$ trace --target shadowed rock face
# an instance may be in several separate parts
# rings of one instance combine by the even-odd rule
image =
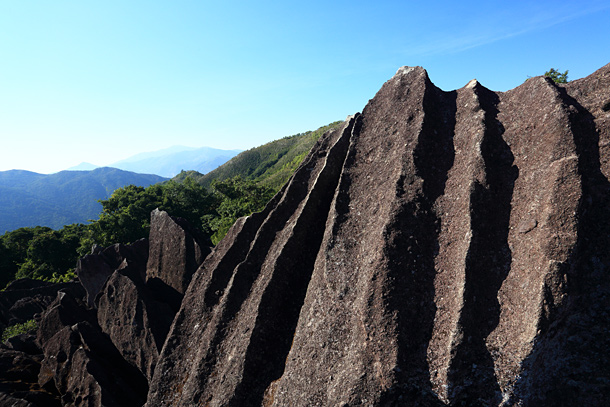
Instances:
[[[421,406],[478,406],[603,405],[610,390],[610,268],[610,187],[610,68],[609,64],[588,77],[563,86],[539,76],[506,93],[491,92],[474,80],[458,91],[444,92],[433,85],[422,68],[401,68],[360,113],[348,119],[343,127],[322,137],[290,181],[262,212],[240,220],[193,276],[151,379],[147,406],[221,405],[310,406],[406,405]]]
[[[150,245],[146,271],[146,284],[155,291],[156,295],[172,306],[176,312],[194,273],[210,251],[212,244],[208,238],[189,224],[185,219],[170,216],[167,212],[156,209],[151,213],[151,228],[149,237]]]
[[[103,249],[95,246],[92,254],[87,255],[77,261],[76,272],[79,280],[87,292],[87,303],[94,308],[95,304],[95,299],[101,290],[108,278],[112,275],[115,270],[119,268],[124,260],[129,260],[132,264],[137,265],[139,272],[143,279],[145,278],[147,259],[148,259],[149,243],[147,239],[142,239],[130,245],[116,244]]]
[[[0,328],[6,320],[11,324],[20,319],[30,319],[37,313],[38,328],[36,337],[26,334],[12,338],[0,346],[0,405],[31,406],[140,406],[145,403],[148,391],[148,382],[151,378],[162,347],[181,299],[183,290],[209,248],[199,244],[201,235],[182,219],[170,217],[166,212],[154,211],[152,215],[150,247],[154,248],[152,256],[160,261],[147,278],[148,240],[140,240],[131,245],[114,245],[103,249],[96,246],[92,253],[78,262],[79,281],[62,284],[52,284],[30,280],[15,281],[0,297]],[[168,296],[166,287],[175,287],[176,296]]]
[[[97,321],[103,332],[107,334],[126,361],[139,369],[149,380],[151,376],[174,315],[169,305],[152,299],[151,294],[140,277],[137,268],[131,267],[125,261],[123,267],[116,271],[107,281],[100,295],[96,298],[97,310]]]

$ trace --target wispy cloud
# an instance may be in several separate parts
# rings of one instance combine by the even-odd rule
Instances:
[[[444,32],[428,40],[420,40],[403,51],[403,55],[411,57],[420,56],[429,56],[441,54],[452,54],[526,34],[530,32],[544,30],[560,24],[606,10],[610,8],[610,4],[605,2],[588,5],[573,4],[543,8],[534,6],[529,10],[521,10],[517,16],[515,12],[509,13],[499,13],[492,16],[486,15],[486,20],[492,22],[484,25],[473,23],[477,27],[454,27],[451,33]]]

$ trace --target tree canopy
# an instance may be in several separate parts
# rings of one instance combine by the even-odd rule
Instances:
[[[47,227],[27,227],[8,232],[0,237],[0,288],[16,278],[31,278],[55,281],[63,281],[73,276],[77,259],[89,253],[93,243],[104,247],[117,243],[129,244],[148,236],[150,227],[150,213],[156,208],[166,211],[173,216],[182,217],[211,237],[214,244],[221,240],[237,218],[262,210],[277,190],[237,176],[223,181],[214,182],[210,191],[189,176],[181,182],[171,181],[144,188],[132,185],[117,189],[108,199],[99,201],[103,208],[99,218],[88,224],[72,224],[55,231]]]
[[[568,81],[568,70],[567,70],[563,73],[553,68],[552,67],[549,71],[545,72],[544,76],[550,77],[554,82],[559,83],[567,83]]]

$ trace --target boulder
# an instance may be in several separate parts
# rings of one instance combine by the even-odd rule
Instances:
[[[610,391],[610,308],[610,150],[610,64],[586,78],[562,86],[539,76],[506,93],[493,92],[474,80],[457,91],[445,92],[435,87],[422,67],[403,67],[388,81],[362,111],[320,139],[285,187],[262,212],[238,221],[195,273],[170,330],[150,384],[147,406],[224,405],[304,406],[362,406],[605,405]]]
[[[125,260],[129,260],[139,271],[143,277],[145,273],[148,254],[148,240],[142,239],[130,245],[116,244],[103,249],[98,246],[94,246],[91,254],[85,256],[78,260],[76,269],[76,273],[80,282],[87,293],[87,302],[91,307],[95,307],[95,297],[98,294],[108,278],[121,264]]]
[[[146,378],[151,378],[160,352],[173,319],[174,313],[168,304],[154,300],[151,294],[142,280],[138,270],[126,262],[108,279],[100,294],[96,297],[97,313],[97,320],[103,332],[105,332],[126,361],[138,369]]]
[[[212,243],[208,238],[182,218],[170,216],[167,212],[156,209],[151,213],[151,224],[149,238],[149,254],[146,272],[146,284],[155,292],[157,297],[171,304],[175,311],[179,308],[181,300],[191,280],[193,274],[211,250]]]
[[[45,310],[55,299],[59,291],[65,291],[69,292],[76,297],[84,297],[84,291],[82,287],[78,282],[56,283],[52,283],[39,280],[25,279],[21,279],[11,282],[4,291],[0,292],[0,331],[9,326],[19,323],[23,323]]]

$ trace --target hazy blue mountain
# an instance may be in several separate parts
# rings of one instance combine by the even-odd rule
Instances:
[[[78,223],[83,223],[91,219],[96,219],[101,211],[101,205],[97,200],[108,198],[115,189],[132,184],[140,186],[146,186],[160,182],[167,179],[157,175],[139,174],[114,168],[103,167],[90,171],[64,171],[47,175],[21,170],[0,171],[0,233],[26,226],[48,226],[54,228],[59,228],[65,224]]]
[[[242,151],[240,150],[224,150],[207,147],[195,148],[180,146],[174,146],[166,149],[138,154],[110,165],[112,167],[139,173],[155,174],[170,178],[178,174],[183,170],[193,170],[202,173],[206,173],[218,167]]]
[[[83,162],[79,164],[69,168],[65,170],[69,171],[88,171],[93,170],[100,167],[100,166],[86,162]]]

